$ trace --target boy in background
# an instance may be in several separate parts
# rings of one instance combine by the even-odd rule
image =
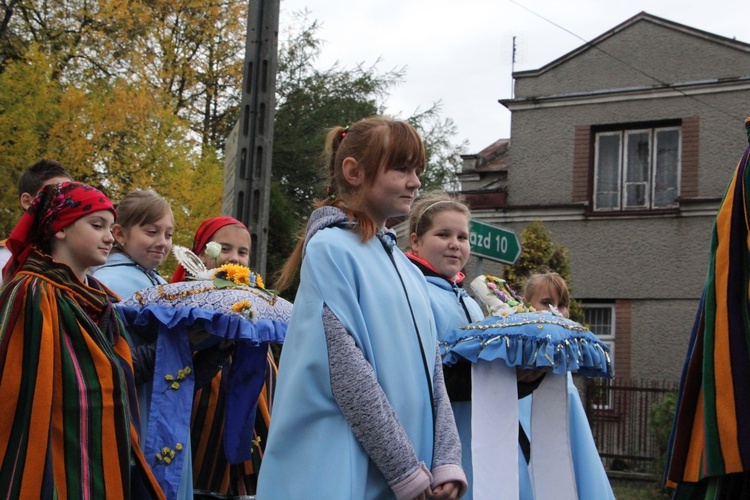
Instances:
[[[53,160],[44,159],[39,161],[24,171],[19,178],[18,183],[19,202],[24,212],[28,209],[38,192],[45,186],[51,184],[56,184],[62,182],[73,181],[72,177],[62,164]],[[0,270],[3,269],[10,258],[11,254],[10,250],[7,248],[5,239],[0,240]],[[3,284],[2,272],[0,274],[0,285]]]

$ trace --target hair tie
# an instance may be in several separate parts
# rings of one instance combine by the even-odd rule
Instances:
[[[326,192],[327,194],[331,199],[335,199],[336,197],[334,191],[334,189],[330,186],[326,188]]]
[[[349,129],[349,125],[348,125],[344,127],[341,133],[341,139],[345,138],[347,136]]]

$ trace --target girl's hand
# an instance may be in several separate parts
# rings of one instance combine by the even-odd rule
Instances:
[[[458,499],[458,495],[461,487],[460,483],[454,481],[441,484],[432,490],[431,494],[428,498],[436,500],[454,500]]]
[[[416,497],[415,498],[414,500],[426,500],[430,498],[430,495],[431,491],[429,488]]]

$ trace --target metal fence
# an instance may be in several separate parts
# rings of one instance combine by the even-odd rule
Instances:
[[[660,475],[672,414],[667,403],[660,408],[660,412],[654,414],[654,408],[663,403],[669,394],[676,395],[678,383],[622,379],[605,380],[599,379],[587,379],[582,396],[593,435],[601,457],[607,470],[646,473]]]

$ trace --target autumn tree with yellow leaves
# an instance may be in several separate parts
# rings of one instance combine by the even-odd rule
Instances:
[[[116,202],[133,189],[152,188],[171,202],[176,221],[175,242],[190,247],[195,229],[203,219],[220,214],[222,204],[224,143],[239,115],[248,5],[246,0],[153,0],[145,3],[116,0],[3,0],[4,16],[0,22],[0,160],[5,182],[0,183],[0,238],[9,233],[21,214],[15,182],[22,171],[43,157],[60,161],[76,179],[99,187]],[[298,224],[310,211],[312,201],[324,192],[324,170],[320,154],[327,127],[349,123],[383,111],[389,90],[406,76],[402,69],[380,72],[376,63],[348,68],[336,66],[320,69],[315,66],[323,45],[317,34],[319,25],[304,13],[292,13],[294,19],[280,38],[271,212],[272,224],[269,233],[269,275],[279,268],[293,248]],[[429,168],[422,180],[424,188],[454,186],[464,144],[453,145],[450,139],[456,132],[453,121],[439,116],[439,102],[407,118],[425,137]]]
[[[100,187],[116,201],[135,188],[152,188],[172,202],[178,228],[177,239],[186,242],[192,239],[192,231],[203,218],[220,213],[223,181],[221,156],[225,138],[236,118],[241,83],[247,5],[246,1],[162,0],[144,3],[103,0],[95,3],[82,0],[21,0],[5,3],[5,22],[0,25],[0,126],[4,132],[0,139],[0,157],[6,182],[0,185],[0,234],[8,234],[20,215],[17,190],[13,182],[23,170],[45,156],[65,164],[75,179]]]

